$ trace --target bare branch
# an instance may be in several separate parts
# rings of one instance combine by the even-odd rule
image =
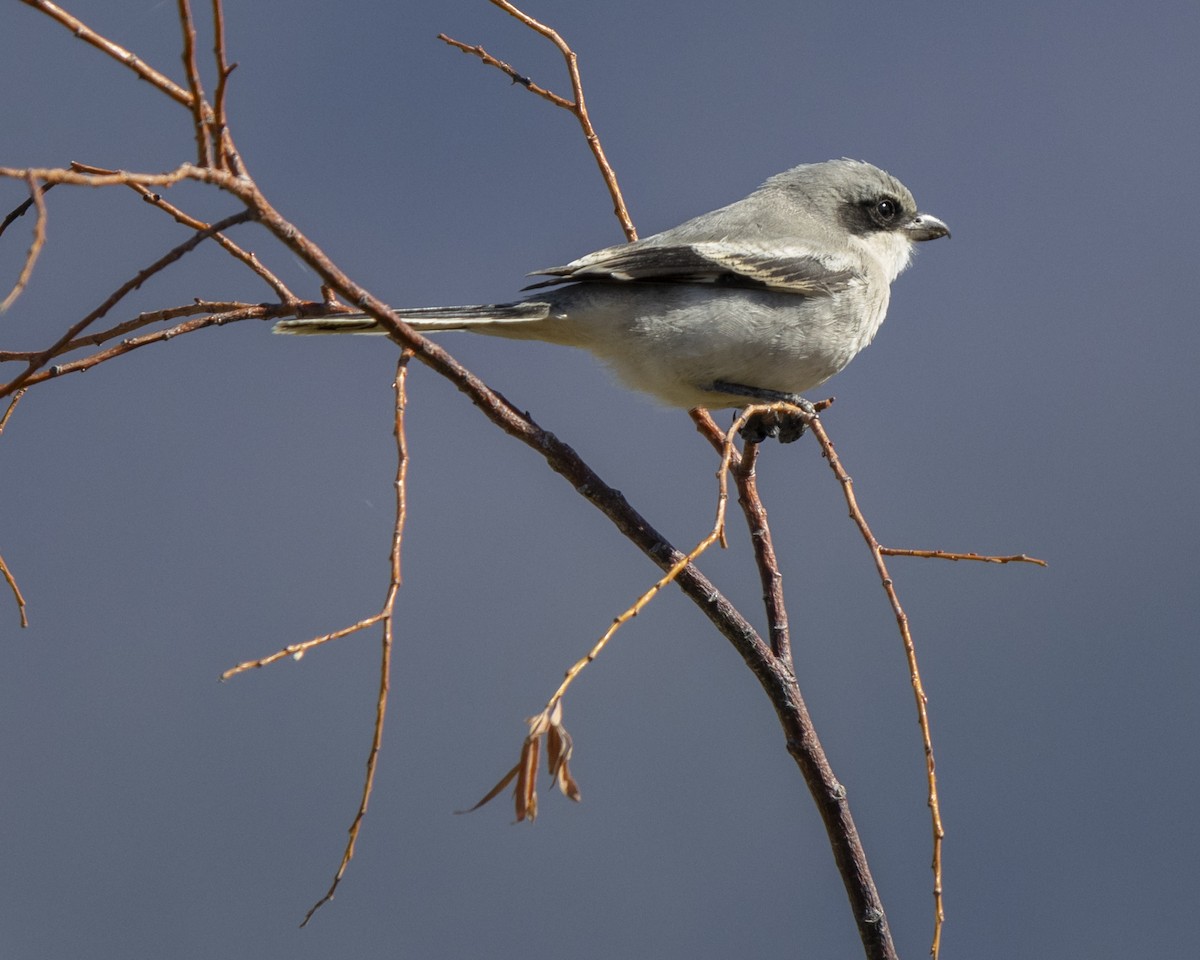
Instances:
[[[614,204],[614,212],[628,241],[637,240],[637,233],[624,202],[615,173],[608,161],[587,109],[576,54],[556,31],[526,14],[506,0],[489,0],[495,5],[555,44],[564,58],[572,85],[573,101],[569,101],[538,86],[505,63],[487,54],[481,46],[471,46],[452,39],[444,34],[439,34],[439,39],[463,51],[478,56],[487,64],[502,70],[514,81],[558,106],[568,110],[577,118],[589,147],[596,161]]]
[[[34,377],[35,373],[65,345],[75,338],[81,331],[104,315],[129,293],[141,286],[145,281],[179,259],[209,237],[231,226],[254,219],[255,211],[247,209],[224,219],[203,230],[198,231],[190,238],[177,246],[121,286],[102,304],[66,331],[57,342],[30,360],[27,369],[7,384],[0,386],[0,396],[7,396],[22,386],[49,378],[45,376]],[[200,325],[214,325],[210,320],[191,322]],[[157,338],[162,339],[169,338],[169,331]]]
[[[25,390],[19,390],[14,393],[10,402],[4,413],[0,418],[0,435],[1,437],[16,407],[26,392]]]
[[[166,342],[179,336],[203,329],[222,326],[230,323],[251,319],[258,319],[290,313],[287,308],[265,305],[261,306],[250,306],[226,313],[212,315],[185,322],[173,327],[135,338],[131,338],[107,350],[79,360],[55,366],[29,376],[25,382],[25,386],[30,386],[68,374],[84,372],[99,364],[151,344]]]
[[[212,0],[214,31],[214,54],[218,77],[211,129],[215,148],[218,152],[218,158],[220,167],[241,176],[245,171],[239,155],[234,146],[227,122],[226,109],[227,84],[230,75],[238,65],[227,63],[226,52],[223,7],[221,0]]]
[[[0,303],[0,314],[6,312],[23,291],[32,275],[36,262],[45,243],[47,212],[43,196],[46,189],[39,186],[35,178],[29,175],[26,179],[30,192],[29,202],[36,207],[37,214],[34,226],[33,237],[21,270],[9,294]]]
[[[18,168],[0,167],[0,177],[25,180],[31,177],[44,182],[47,190],[53,184],[60,183],[92,187],[100,187],[138,183],[148,186],[159,186],[168,187],[188,179],[221,184],[220,177],[215,171],[208,171],[187,162],[172,171],[154,174],[119,171],[106,175],[92,175],[62,168]]]
[[[0,572],[10,589],[18,606],[21,627],[26,629],[29,625],[26,608],[26,602],[2,555],[0,557]]]
[[[219,679],[223,682],[250,670],[259,669],[289,657],[294,660],[300,660],[311,649],[345,637],[374,625],[383,618],[383,613],[376,613],[352,625],[333,632],[322,635],[301,643],[289,645],[267,656],[254,660],[242,662],[222,673]]]
[[[507,63],[492,56],[480,45],[469,45],[454,39],[441,32],[436,38],[464,52],[478,57],[484,64],[498,69],[507,75],[515,83],[520,85],[558,107],[574,112],[575,103],[538,85],[528,77],[521,74]]]
[[[179,0],[185,35],[185,48],[190,45],[192,52],[184,55],[190,89],[184,88],[122,46],[96,32],[79,19],[48,0],[20,0],[25,4],[44,13],[71,31],[74,36],[95,47],[121,63],[191,112],[198,137],[203,134],[209,146],[197,143],[199,160],[201,167],[212,165],[213,149],[217,154],[216,169],[242,175],[244,168],[227,128],[224,111],[225,84],[233,68],[224,66],[224,31],[223,12],[220,0],[213,0],[213,13],[218,45],[222,51],[219,55],[218,111],[204,100],[194,56],[194,33],[190,10],[184,11],[186,0]]]
[[[935,762],[927,706],[928,699],[923,687],[907,616],[902,607],[892,579],[883,558],[883,550],[871,530],[856,501],[851,478],[844,468],[818,417],[805,415],[805,419],[817,439],[830,466],[841,485],[851,517],[858,528],[871,553],[900,632],[908,665],[925,755],[927,778],[927,802],[930,810],[933,842],[932,862],[935,921],[931,953],[934,960],[938,957],[944,914],[941,864],[944,829],[941,821]]]
[[[739,502],[746,518],[763,592],[763,598],[772,650],[781,661],[793,668],[789,622],[783,591],[783,578],[774,549],[766,509],[759,494],[755,469],[760,449],[759,444],[747,443],[733,473],[739,492]]]
[[[18,606],[21,628],[28,628],[28,620],[25,600],[16,581],[2,556],[0,556],[0,572],[10,589]],[[25,394],[25,390],[19,390],[13,396],[4,413],[0,418],[0,435],[2,435],[17,405]]]
[[[982,555],[974,553],[955,553],[938,550],[920,550],[880,547],[880,552],[887,556],[900,556],[941,559],[956,561],[964,560],[998,564],[1022,562],[1044,567],[1048,566],[1047,562],[1024,554],[1005,556],[998,556]]]
[[[205,99],[195,54],[196,32],[191,12],[189,0],[177,0],[180,23],[183,35],[182,56],[190,94],[190,107],[193,117],[194,135],[197,146],[197,162],[200,166],[208,167],[213,165],[212,143],[210,139],[205,118]]]
[[[26,214],[36,203],[35,199],[31,196],[16,207],[0,222],[0,237],[13,222]],[[43,195],[51,189],[55,184],[43,184],[40,191]]]
[[[47,0],[20,0],[25,4],[45,13],[71,31],[74,36],[102,51],[135,72],[140,78],[147,81],[179,103],[190,108],[192,104],[192,97],[189,92],[158,71],[150,67],[130,51],[97,33],[73,15]]]
[[[245,250],[222,233],[215,233],[212,238],[227,252],[252,270],[266,282],[284,304],[298,304],[300,300],[275,274],[264,266],[252,252]],[[211,225],[189,215],[164,199],[160,194],[138,182],[131,182],[127,184],[148,203],[161,209],[178,222],[195,230],[205,230]],[[72,161],[70,169],[85,173],[102,176],[121,173],[115,170]]]
[[[299,926],[305,927],[320,907],[332,900],[354,854],[356,843],[373,788],[382,741],[390,681],[391,660],[394,643],[395,603],[402,581],[401,570],[401,554],[404,528],[407,515],[407,485],[408,453],[404,425],[404,418],[407,401],[405,387],[411,353],[404,351],[398,360],[394,383],[395,407],[394,434],[397,450],[397,470],[394,484],[396,493],[395,517],[390,555],[390,580],[386,599],[380,615],[383,622],[379,690],[376,705],[376,716],[360,802],[348,832],[348,840],[341,862],[327,891],[309,910]]]
[[[63,345],[54,355],[60,356],[88,346],[94,346],[154,323],[202,314],[229,314],[222,322],[231,322],[234,314],[246,311],[246,319],[288,315],[292,311],[284,306],[272,307],[233,301],[219,302],[197,300],[192,303],[143,313],[103,331],[79,337]],[[0,351],[0,362],[28,361],[40,356],[43,350],[25,351]]]

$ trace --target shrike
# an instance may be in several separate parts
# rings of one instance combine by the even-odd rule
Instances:
[[[534,272],[552,278],[525,288],[539,291],[526,300],[507,304],[401,309],[396,313],[417,332],[464,329],[500,337],[537,340],[585,348],[607,363],[623,382],[672,406],[721,408],[782,401],[807,404],[800,395],[840,372],[874,337],[885,317],[892,281],[910,264],[914,243],[950,235],[943,221],[919,212],[910,190],[886,172],[865,162],[843,159],[798,166],[770,178],[748,197],[650,237],[597,251],[564,265]],[[282,320],[274,332],[292,334],[385,333],[370,317],[344,315]],[[775,434],[785,441],[798,438],[802,425],[774,420],[750,428],[751,440]]]

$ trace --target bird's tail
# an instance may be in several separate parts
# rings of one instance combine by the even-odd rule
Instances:
[[[431,331],[478,328],[496,325],[518,324],[547,319],[550,307],[547,302],[527,301],[507,304],[412,308],[397,309],[396,313],[408,325],[419,331]],[[275,333],[297,335],[351,334],[383,334],[387,331],[369,316],[358,314],[338,314],[321,317],[308,317],[281,320],[272,328]]]

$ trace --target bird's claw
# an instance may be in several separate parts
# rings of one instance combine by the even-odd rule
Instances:
[[[751,416],[738,432],[745,442],[759,444],[771,437],[777,438],[780,443],[790,443],[799,439],[805,432],[806,422],[798,412],[783,410],[765,410]]]

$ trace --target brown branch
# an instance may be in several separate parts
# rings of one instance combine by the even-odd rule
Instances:
[[[390,568],[389,585],[384,604],[379,612],[353,625],[299,644],[290,645],[268,656],[239,664],[223,673],[220,678],[223,682],[243,672],[264,667],[287,657],[299,661],[310,649],[350,635],[379,623],[383,624],[381,643],[380,685],[376,703],[376,716],[360,802],[348,831],[349,838],[329,889],[307,912],[300,925],[306,926],[318,909],[332,899],[353,857],[357,841],[373,789],[381,747],[390,681],[391,659],[395,635],[395,603],[402,581],[401,551],[407,512],[407,487],[408,453],[404,424],[404,416],[407,403],[405,386],[411,352],[403,351],[397,363],[397,371],[393,386],[395,397],[394,432],[397,449],[397,470],[395,480],[396,504],[391,551],[389,557]]]
[[[0,435],[1,437],[16,407],[24,395],[26,391],[19,390],[14,393],[10,402],[4,413],[0,418]]]
[[[246,209],[193,234],[190,238],[177,246],[123,284],[98,307],[73,325],[52,345],[29,361],[27,369],[7,384],[0,386],[0,396],[6,396],[23,386],[48,378],[40,375],[35,382],[34,374],[67,343],[74,339],[80,332],[105,314],[129,293],[138,288],[148,279],[179,259],[209,237],[236,224],[246,222],[255,218],[254,210]]]
[[[751,414],[747,413],[739,417],[720,439],[721,462],[716,475],[718,484],[717,505],[713,525],[708,534],[688,553],[680,557],[665,574],[617,617],[585,656],[575,662],[566,672],[564,678],[543,709],[528,721],[529,731],[524,740],[519,761],[483,798],[466,812],[473,812],[494,799],[516,775],[517,783],[514,792],[516,822],[535,820],[537,811],[536,776],[539,763],[539,743],[545,736],[550,770],[563,793],[575,800],[579,800],[579,789],[569,772],[567,764],[571,750],[571,739],[562,723],[563,699],[568,689],[585,668],[595,661],[619,630],[642,611],[665,587],[674,582],[683,570],[692,564],[716,542],[726,547],[725,532],[728,497],[727,482],[732,463],[740,457],[732,442],[734,436]]]
[[[234,146],[228,126],[226,109],[227,84],[230,75],[238,64],[227,64],[223,7],[221,0],[212,0],[214,32],[214,54],[218,78],[211,128],[215,147],[218,153],[219,167],[242,176],[245,172],[239,153]]]
[[[43,196],[46,189],[39,186],[35,178],[29,175],[26,179],[30,193],[29,201],[36,207],[37,214],[34,226],[33,237],[21,270],[10,292],[0,303],[0,314],[6,312],[21,294],[27,285],[41,251],[45,245],[47,212]]]
[[[234,301],[218,302],[197,300],[192,303],[143,313],[129,320],[124,321],[106,330],[77,338],[65,344],[54,355],[60,356],[88,346],[94,346],[157,322],[202,314],[224,314],[243,310],[258,311],[250,316],[282,316],[291,312],[282,306],[267,308],[262,305]],[[42,350],[25,351],[0,351],[0,362],[28,361],[39,356]]]
[[[262,668],[286,658],[290,658],[297,661],[303,658],[308,651],[317,647],[353,634],[376,624],[383,618],[383,613],[376,613],[352,625],[297,644],[292,644],[264,657],[240,663],[224,671],[219,678],[222,683],[244,672]]]
[[[189,84],[195,79],[193,89],[184,88],[159,71],[151,67],[129,50],[93,30],[76,17],[48,0],[20,0],[25,4],[47,15],[68,29],[75,36],[121,63],[192,113],[194,124],[211,132],[214,144],[219,140],[218,156],[223,156],[227,161],[216,164],[222,171],[228,170],[238,175],[244,175],[244,168],[225,123],[224,112],[224,84],[233,67],[221,68],[218,93],[221,109],[220,114],[203,99],[197,70],[189,70]],[[223,11],[219,0],[213,0],[214,22],[218,32],[218,42],[223,46]],[[198,145],[201,166],[205,166],[205,156],[212,158],[211,150]],[[194,42],[194,29],[190,40],[185,36],[185,44]],[[194,55],[190,63],[194,67]]]
[[[196,32],[191,12],[189,0],[177,0],[179,16],[183,39],[182,46],[182,58],[188,83],[190,98],[189,106],[193,116],[194,136],[197,147],[197,162],[200,166],[208,167],[213,165],[213,148],[205,116],[206,103],[195,54]]]
[[[556,106],[573,112],[575,108],[574,102],[542,87],[526,76],[521,74],[509,64],[492,56],[480,45],[470,45],[454,39],[443,33],[439,33],[436,38],[464,52],[477,57],[486,65],[493,67],[504,73],[515,83],[524,87],[532,93],[541,97]]]
[[[406,400],[405,383],[411,354],[403,351],[398,361],[394,384],[395,402],[394,434],[397,448],[396,497],[395,519],[390,557],[390,578],[388,591],[381,615],[383,626],[381,642],[380,683],[376,706],[376,716],[360,802],[348,832],[348,840],[341,862],[327,891],[309,910],[299,926],[304,927],[320,907],[332,900],[351,860],[373,788],[382,741],[390,681],[391,659],[394,642],[395,601],[402,582],[401,567],[401,554],[404,528],[407,514],[407,487],[408,453],[404,427]]]
[[[735,468],[733,475],[739,491],[739,502],[746,518],[763,592],[763,598],[772,650],[777,657],[794,669],[790,641],[789,621],[783,593],[783,580],[774,549],[766,509],[759,494],[755,469],[760,449],[758,444],[746,443],[740,462]]]
[[[190,93],[163,74],[149,66],[130,51],[97,33],[73,15],[47,0],[20,0],[26,4],[49,16],[71,31],[74,36],[100,50],[135,72],[141,79],[145,80],[179,103],[190,108],[193,101]]]
[[[16,581],[2,556],[0,556],[0,572],[10,589],[18,606],[21,628],[28,628],[28,621],[25,600]],[[25,390],[19,390],[13,396],[4,413],[0,418],[0,435],[1,437],[17,405],[25,394]]]
[[[138,183],[148,186],[158,186],[169,187],[185,180],[196,180],[220,185],[220,172],[206,170],[186,162],[172,171],[154,174],[120,171],[106,175],[92,175],[62,168],[18,168],[0,167],[0,177],[25,180],[31,176],[50,185],[60,183],[92,187],[100,187]]]
[[[301,300],[271,271],[262,264],[252,252],[245,250],[222,233],[215,233],[212,237],[223,249],[258,275],[272,289],[282,302],[295,305]],[[158,193],[138,182],[129,182],[128,186],[137,193],[148,203],[162,210],[178,222],[195,230],[206,230],[211,224],[191,216],[167,201]],[[71,170],[96,175],[119,175],[120,171],[72,161]]]
[[[1024,554],[1005,556],[982,555],[974,553],[955,553],[938,550],[918,550],[884,547],[880,547],[880,553],[887,556],[905,556],[909,557],[942,559],[954,561],[964,560],[998,564],[1021,562],[1028,563],[1044,567],[1048,566],[1047,562]]]
[[[883,549],[872,532],[856,501],[851,478],[844,468],[818,417],[805,415],[805,420],[819,443],[830,466],[841,485],[850,515],[868,546],[898,626],[904,648],[919,721],[926,763],[928,793],[927,802],[930,810],[933,842],[932,862],[935,923],[930,956],[937,960],[944,917],[942,878],[942,843],[944,836],[936,778],[936,770],[927,705],[928,699],[923,687],[907,616],[901,605],[892,579],[883,558]]]
[[[253,305],[224,313],[220,313],[188,321],[169,328],[139,337],[128,339],[109,349],[75,361],[57,365],[29,376],[24,380],[24,388],[68,374],[84,372],[102,363],[151,344],[166,342],[179,336],[200,330],[250,319],[260,319],[288,314],[293,311],[285,307],[272,305]]]
[[[394,433],[397,449],[397,470],[395,479],[396,503],[392,542],[389,558],[390,569],[389,584],[384,604],[379,612],[351,626],[299,644],[290,645],[266,657],[241,663],[223,673],[220,679],[224,681],[249,670],[261,668],[287,657],[299,661],[310,649],[350,635],[379,623],[383,624],[381,643],[380,683],[376,704],[376,715],[360,801],[348,832],[348,841],[330,886],[326,892],[307,912],[300,925],[305,927],[319,908],[333,899],[351,861],[373,789],[381,747],[390,682],[391,660],[395,634],[395,603],[402,581],[401,551],[407,512],[407,486],[408,452],[404,426],[404,416],[407,403],[405,386],[411,353],[403,351],[397,363],[397,371],[393,386],[395,397]]]
[[[29,625],[26,608],[26,602],[2,555],[0,557],[0,572],[13,595],[18,607],[21,627],[26,629]]]
[[[746,444],[740,455],[735,451],[732,460],[732,472],[739,491],[739,502],[747,522],[756,563],[763,589],[763,597],[772,652],[791,669],[793,665],[790,644],[790,634],[782,586],[782,575],[779,569],[769,528],[766,509],[757,491],[755,468],[759,451],[759,444]],[[724,436],[706,409],[694,408],[688,412],[699,431],[720,454]]]
[[[31,196],[16,207],[0,222],[0,236],[2,236],[9,226],[18,219],[26,214],[30,209],[34,207],[36,200]],[[52,188],[55,184],[43,184],[40,191],[43,195]]]
[[[538,86],[503,62],[487,54],[481,46],[471,46],[452,39],[441,33],[438,38],[462,51],[481,57],[484,63],[502,70],[515,82],[573,114],[579,122],[586,141],[596,161],[614,204],[614,212],[628,241],[637,240],[637,233],[624,202],[615,173],[608,161],[587,109],[576,53],[556,31],[526,14],[506,0],[489,1],[531,29],[553,42],[563,56],[570,78],[574,100],[570,101]]]

